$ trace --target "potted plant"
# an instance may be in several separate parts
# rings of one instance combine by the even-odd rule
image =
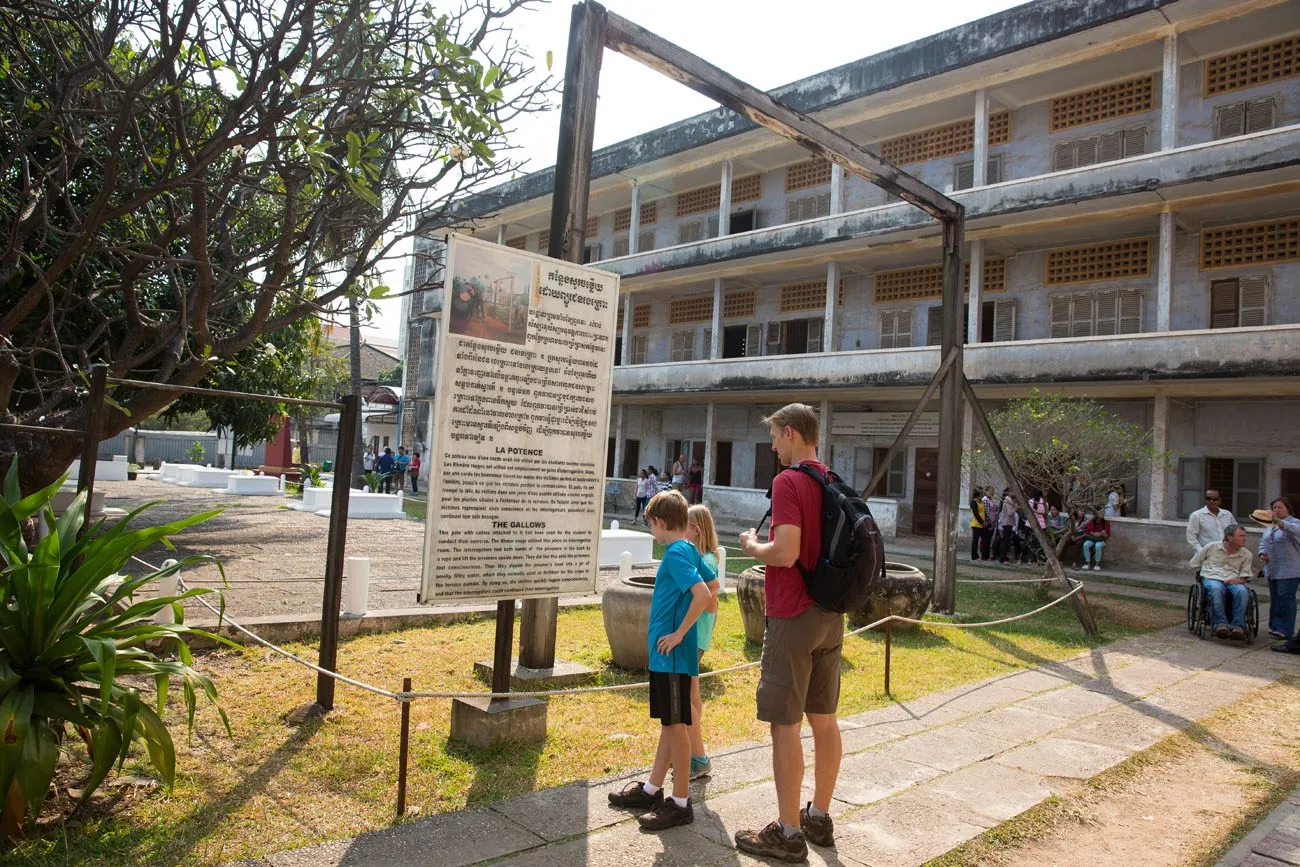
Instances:
[[[135,594],[146,586],[210,556],[189,556],[171,568],[133,576],[121,574],[132,555],[220,512],[211,511],[163,525],[131,530],[129,524],[146,506],[110,526],[101,521],[79,539],[84,513],[84,492],[58,518],[50,501],[65,479],[23,498],[15,459],[4,480],[0,508],[0,592],[8,604],[0,606],[0,750],[0,833],[13,840],[21,835],[25,820],[34,817],[44,804],[70,730],[84,740],[90,763],[80,787],[83,803],[137,744],[167,786],[175,780],[175,753],[172,738],[161,717],[173,680],[180,680],[191,725],[200,691],[215,703],[217,692],[211,680],[193,668],[184,636],[201,635],[229,644],[225,639],[184,624],[182,600],[215,591],[205,588],[135,602]],[[157,691],[155,702],[146,702],[132,682],[141,677],[152,679]],[[167,606],[173,608],[175,624],[154,623],[153,617]],[[155,648],[175,644],[177,659],[163,658]],[[48,533],[38,540],[36,517],[43,520]]]

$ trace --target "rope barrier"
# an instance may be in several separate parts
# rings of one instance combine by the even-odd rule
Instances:
[[[542,698],[586,693],[627,691],[649,687],[648,682],[591,687],[580,687],[552,690],[498,693],[494,692],[390,691],[347,677],[314,664],[257,635],[229,617],[201,597],[192,598],[218,616],[219,620],[263,646],[318,673],[323,674],[349,685],[402,702],[409,702],[420,699]],[[893,622],[907,623],[917,625],[968,629],[1001,625],[1029,618],[1060,604],[1082,590],[1084,585],[1078,581],[1069,592],[1030,612],[996,620],[976,623],[959,623],[940,621],[924,621],[892,614],[846,633],[845,639]],[[699,678],[715,677],[759,666],[759,660],[702,673]],[[132,559],[155,571],[161,569],[133,555]],[[188,589],[183,579],[177,574],[178,584],[182,591]]]

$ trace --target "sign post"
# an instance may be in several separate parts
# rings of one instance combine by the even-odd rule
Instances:
[[[592,593],[596,589],[610,402],[618,276],[453,234],[448,240],[441,356],[435,393],[435,424],[421,599],[427,603],[494,601],[498,604],[492,680],[494,693],[510,691],[515,601]],[[492,703],[456,702],[452,718],[453,738],[477,744],[494,743],[502,736],[524,741],[545,729],[545,704],[500,698]],[[521,726],[519,713],[533,721]]]

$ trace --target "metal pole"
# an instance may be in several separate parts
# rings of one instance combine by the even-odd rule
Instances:
[[[1037,543],[1047,556],[1048,570],[1052,577],[1061,583],[1067,591],[1074,589],[1074,583],[1065,574],[1055,549],[1044,531],[1038,524],[1036,515],[1029,510],[1027,497],[988,420],[969,381],[963,376],[961,382],[966,401],[970,405],[975,421],[1015,496],[1018,508],[1035,537]],[[1068,600],[1087,635],[1098,635],[1098,628],[1083,590],[1079,590]]]
[[[891,694],[891,687],[890,683],[891,677],[892,635],[892,620],[885,623],[885,656],[884,679],[884,690],[887,695]]]
[[[954,613],[956,602],[956,561],[957,519],[960,500],[960,463],[961,459],[963,363],[960,324],[962,309],[961,287],[963,232],[964,218],[959,210],[957,217],[943,220],[943,291],[941,353],[944,358],[953,357],[952,365],[944,378],[940,392],[939,445],[934,557],[934,606],[937,611]]]
[[[492,692],[502,693],[511,692],[511,677],[512,673],[515,606],[514,600],[502,600],[497,603],[492,686]]]
[[[359,396],[350,394],[343,397],[339,425],[340,434],[336,450],[335,479],[331,505],[322,612],[319,667],[335,672],[337,664],[338,639],[350,490],[349,471],[355,449],[355,440],[350,434],[359,418]],[[316,703],[322,711],[333,709],[335,685],[334,679],[326,674],[318,674]]]
[[[91,367],[91,379],[87,410],[87,418],[77,486],[79,492],[85,492],[84,517],[78,536],[84,535],[90,528],[98,449],[102,433],[108,365],[96,364]]]
[[[399,751],[399,769],[396,813],[399,821],[406,815],[407,776],[409,751],[409,726],[411,701],[401,701],[401,710],[400,738]],[[408,693],[412,691],[412,680],[409,676],[403,679],[402,691]]]

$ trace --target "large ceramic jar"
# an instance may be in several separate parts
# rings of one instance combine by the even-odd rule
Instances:
[[[891,614],[919,620],[928,609],[932,598],[933,580],[917,568],[901,563],[887,562],[885,578],[877,581],[867,602],[862,608],[849,612],[848,621],[851,627],[856,629],[879,620]],[[912,624],[894,622],[892,629],[914,628]]]
[[[765,565],[752,566],[741,572],[736,581],[736,592],[743,621],[746,640],[760,645],[763,640],[765,629]]]
[[[633,671],[647,670],[649,660],[647,638],[651,603],[654,587],[654,576],[633,576],[608,583],[602,595],[602,614],[613,663],[617,667]]]

